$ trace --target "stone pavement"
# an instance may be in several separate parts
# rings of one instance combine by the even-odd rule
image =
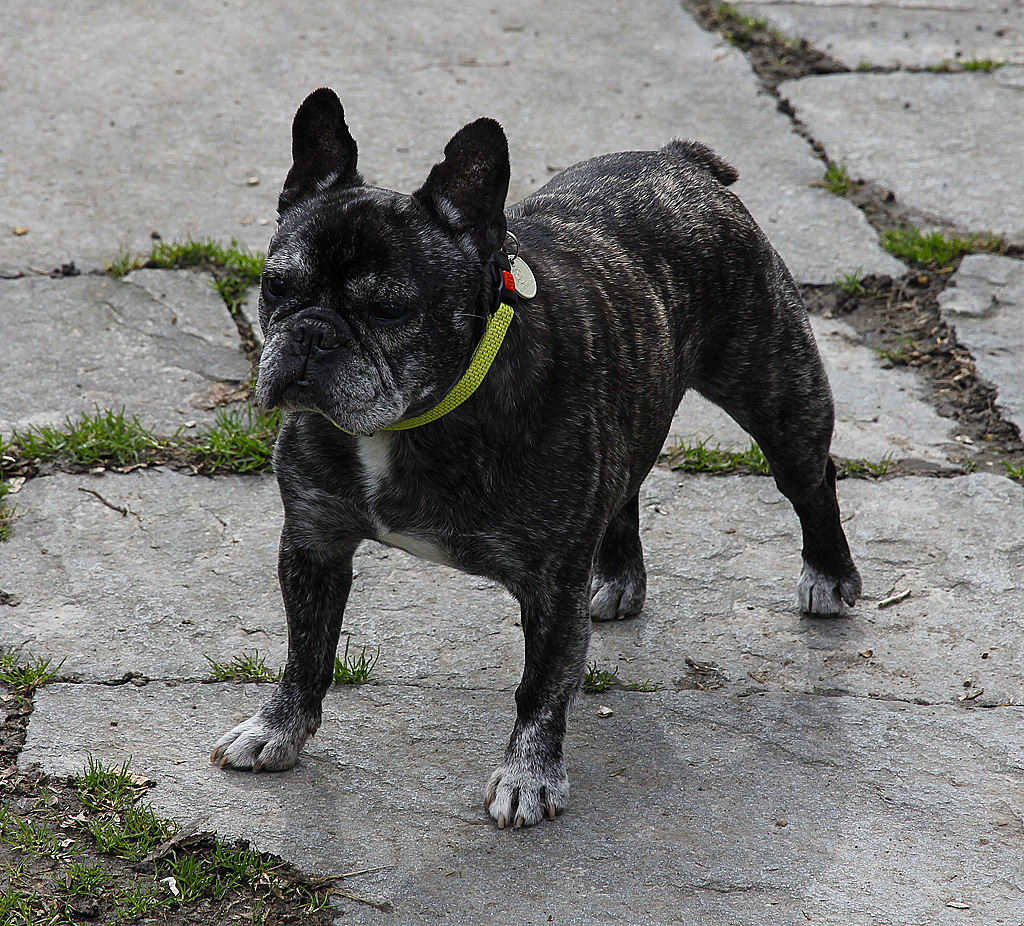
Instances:
[[[290,773],[261,776],[220,772],[207,762],[211,742],[269,696],[267,686],[208,683],[209,665],[255,649],[281,666],[287,642],[274,565],[281,512],[272,477],[193,477],[167,469],[39,476],[21,485],[10,539],[0,547],[0,586],[17,604],[0,604],[0,644],[63,660],[66,680],[39,690],[21,763],[70,774],[91,754],[155,778],[154,808],[183,823],[198,816],[224,837],[244,836],[315,874],[378,869],[345,882],[352,893],[391,904],[388,910],[344,900],[340,924],[1021,923],[1024,912],[1024,488],[961,422],[939,414],[934,385],[921,370],[887,364],[847,319],[812,318],[837,399],[836,455],[899,462],[894,479],[842,481],[839,498],[866,595],[844,618],[810,621],[795,606],[800,544],[795,516],[767,478],[653,471],[641,501],[651,592],[638,619],[595,628],[591,658],[626,681],[661,687],[580,696],[568,734],[571,807],[556,823],[499,833],[482,810],[482,790],[509,732],[523,651],[516,604],[499,587],[373,544],[362,549],[345,631],[353,646],[380,652],[376,685],[332,690],[321,730]],[[950,60],[997,58],[1011,63],[990,72],[866,71],[803,77],[766,92],[743,56],[671,0],[500,7],[471,1],[360,6],[197,0],[188,13],[124,2],[44,4],[7,0],[0,52],[0,433],[120,405],[163,434],[204,423],[210,390],[248,375],[231,318],[204,275],[177,270],[49,278],[62,263],[96,271],[120,249],[148,251],[150,235],[210,237],[265,249],[288,156],[293,108],[312,87],[331,84],[345,102],[368,181],[411,190],[461,123],[487,113],[506,125],[513,155],[513,200],[580,157],[687,136],[707,141],[742,172],[737,190],[801,282],[824,284],[849,271],[897,277],[906,272],[855,205],[820,186],[825,166],[777,103],[783,99],[827,155],[937,225],[1024,243],[1020,155],[1024,142],[1024,16],[1020,0],[955,5],[762,3],[740,7],[828,51],[847,65],[924,68]],[[1024,272],[1019,251],[966,258],[938,301],[1006,422],[1024,426]],[[746,447],[746,436],[706,402],[686,399],[674,422],[675,438]]]

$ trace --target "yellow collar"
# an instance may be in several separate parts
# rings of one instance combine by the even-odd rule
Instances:
[[[486,327],[485,332],[474,352],[467,370],[442,401],[433,408],[422,415],[380,429],[394,431],[411,429],[431,422],[443,416],[461,404],[472,395],[484,379],[503,341],[514,314],[512,303],[503,301],[491,317]]]

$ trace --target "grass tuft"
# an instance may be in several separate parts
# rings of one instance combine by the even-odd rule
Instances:
[[[133,256],[124,248],[120,249],[118,256],[106,265],[107,271],[115,276],[123,276],[135,269],[145,268],[166,269],[187,269],[199,267],[221,270],[254,283],[259,281],[265,259],[262,253],[249,251],[245,245],[233,240],[229,247],[208,238],[196,239],[189,237],[183,240],[161,241],[155,242],[149,254]]]
[[[0,543],[9,539],[12,524],[17,511],[16,507],[9,504],[6,500],[6,496],[11,492],[12,486],[6,481],[0,480]]]
[[[905,365],[909,363],[916,348],[913,342],[909,339],[905,338],[901,338],[898,344],[892,347],[881,348],[875,347],[874,350],[881,360],[886,361],[894,366]]]
[[[275,682],[280,680],[282,672],[268,669],[265,665],[265,656],[259,654],[257,649],[250,654],[243,654],[235,657],[227,663],[220,663],[205,655],[211,667],[210,681],[216,682],[231,681],[258,682]]]
[[[724,473],[740,471],[748,471],[758,475],[768,475],[770,471],[766,458],[753,441],[746,451],[736,452],[730,448],[722,449],[719,443],[712,447],[708,447],[708,441],[704,440],[694,444],[679,443],[669,451],[669,461],[673,469],[693,473]]]
[[[581,689],[588,693],[604,693],[619,683],[617,667],[611,670],[600,669],[595,661],[588,665],[580,684]]]
[[[371,679],[373,670],[378,662],[380,653],[379,646],[373,657],[367,657],[366,651],[367,647],[363,647],[359,655],[350,654],[350,638],[346,638],[345,649],[342,656],[335,655],[333,679],[334,685],[346,685],[350,684],[359,685],[368,683]]]
[[[160,818],[139,797],[149,782],[129,771],[128,764],[111,768],[91,759],[76,778],[54,780],[54,791],[42,779],[35,782],[47,797],[28,811],[12,802],[0,806],[0,922],[7,926],[71,926],[84,920],[113,925],[162,922],[271,923],[302,922],[324,926],[334,918],[330,902],[334,879],[308,880],[275,857],[259,853],[244,843],[225,845],[209,835],[178,831],[174,823]]]
[[[829,161],[824,179],[824,183],[827,190],[834,195],[843,196],[850,192],[853,182],[849,175],[847,168],[843,165]]]
[[[17,648],[0,648],[0,683],[20,697],[30,696],[36,689],[56,677],[65,660],[61,660],[57,666],[51,668],[52,660],[30,655],[26,659]]]
[[[1007,461],[1002,461],[1004,466],[1006,468],[1009,478],[1024,482],[1024,464],[1015,466]]]
[[[989,249],[990,242],[984,242],[975,236],[967,239],[955,237],[948,238],[938,231],[925,234],[914,226],[905,229],[886,231],[882,239],[882,246],[899,259],[918,264],[940,268],[952,266],[962,255],[973,251]]]
[[[214,424],[201,435],[195,448],[196,452],[204,455],[213,469],[227,469],[239,473],[256,473],[269,471],[272,466],[273,444],[280,426],[282,415],[278,409],[267,412],[246,405],[219,412]]]
[[[864,459],[837,458],[836,462],[838,463],[841,474],[849,476],[858,476],[864,478],[878,478],[886,475],[889,471],[891,460],[891,453],[887,455],[877,462]]]
[[[71,466],[102,467],[153,465],[171,462],[191,464],[198,472],[262,473],[272,469],[273,445],[282,420],[280,410],[265,412],[246,404],[219,411],[213,425],[207,425],[197,437],[184,436],[182,428],[169,438],[158,437],[144,427],[135,415],[129,416],[124,408],[83,413],[76,421],[67,416],[63,426],[43,426],[14,431],[10,440],[1,445],[0,476],[10,466],[10,472],[17,472],[19,465],[55,462]],[[13,508],[4,504],[4,498],[10,490],[8,484],[0,481],[0,541],[6,538],[14,512]]]
[[[125,409],[115,410],[102,410],[97,406],[94,414],[84,412],[77,421],[66,416],[64,428],[45,425],[40,427],[31,426],[26,430],[13,430],[10,444],[17,447],[22,456],[35,460],[64,460],[86,466],[111,463],[120,464],[138,463],[147,452],[160,448],[162,443],[143,427],[136,416],[127,416]]]
[[[863,268],[858,266],[855,270],[841,273],[836,277],[834,282],[838,286],[845,292],[853,296],[859,296],[868,292],[863,284]]]

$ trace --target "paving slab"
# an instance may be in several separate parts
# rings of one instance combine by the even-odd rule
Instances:
[[[806,39],[812,46],[833,56],[852,69],[865,64],[890,67],[934,68],[946,62],[985,60],[1024,64],[1024,2],[1020,0],[996,0],[992,2],[965,2],[961,0],[792,0],[761,0],[737,5],[741,14],[768,19],[771,25],[786,35]]]
[[[744,690],[839,691],[895,699],[953,703],[966,693],[977,705],[1020,701],[1024,685],[1024,488],[1001,476],[981,474],[960,479],[904,478],[878,483],[846,479],[839,487],[845,525],[865,583],[865,599],[847,616],[832,620],[805,619],[796,604],[800,541],[797,518],[769,478],[685,476],[658,468],[649,477],[642,498],[642,531],[649,574],[648,602],[640,618],[594,627],[590,658],[627,681],[689,688],[699,681],[687,659],[717,667],[714,683]],[[193,477],[158,471],[98,476],[57,476],[29,481],[14,498],[19,513],[0,563],[0,588],[21,602],[0,608],[0,646],[17,646],[64,663],[64,672],[84,680],[111,681],[133,672],[154,679],[208,679],[211,658],[221,663],[256,649],[273,669],[283,667],[287,637],[276,577],[276,545],[282,514],[271,477]],[[518,606],[500,586],[367,543],[356,556],[357,575],[344,626],[352,647],[380,653],[377,675],[390,682],[434,687],[512,690],[522,674],[522,644]],[[896,592],[910,596],[880,610],[877,603]],[[99,498],[130,512],[123,517]]]
[[[948,467],[960,462],[970,447],[956,442],[957,430],[955,423],[938,415],[928,398],[918,372],[883,368],[877,352],[870,348],[849,324],[840,320],[813,316],[809,319],[832,387],[836,411],[836,423],[831,449],[834,456],[878,462],[889,456],[893,461],[915,460]],[[693,392],[686,396],[676,412],[665,447],[670,449],[681,441],[689,445],[704,441],[708,446],[746,450],[751,438],[725,413]]]
[[[367,181],[409,191],[418,187],[456,129],[482,114],[501,120],[511,140],[513,202],[576,160],[614,150],[659,147],[674,136],[696,137],[712,145],[741,170],[737,190],[800,280],[826,283],[860,265],[867,272],[897,275],[903,268],[878,247],[875,235],[855,207],[819,188],[823,166],[756,80],[741,53],[700,28],[675,0],[638,0],[629,4],[520,2],[513,9],[478,0],[458,0],[390,6],[314,8],[297,0],[276,3],[256,16],[242,0],[196,0],[186,14],[123,0],[83,0],[57,5],[8,0],[0,56],[15,79],[0,84],[0,108],[6,131],[0,150],[0,263],[24,270],[76,260],[80,267],[98,266],[123,247],[148,252],[153,229],[166,237],[211,236],[265,250],[275,216],[276,198],[289,164],[291,119],[300,100],[316,86],[333,85],[346,105]]]
[[[38,276],[0,281],[0,315],[3,319],[3,336],[0,342],[0,432],[8,436],[12,428],[63,424],[66,417],[77,418],[81,412],[125,408],[147,427],[169,435],[185,424],[214,420],[215,412],[209,409],[211,389],[221,382],[235,389],[250,376],[251,366],[243,354],[237,328],[208,275],[181,271],[143,270],[121,280],[104,275],[85,275],[64,280]]]
[[[812,77],[781,84],[777,92],[791,104],[813,138],[823,145],[832,160],[845,166],[852,177],[871,180],[894,192],[902,204],[975,233],[995,232],[1017,243],[1024,243],[1024,177],[1018,167],[1024,143],[1024,67],[1007,67],[988,73],[852,73]]]
[[[266,687],[152,683],[142,688],[58,684],[40,690],[22,761],[56,774],[76,774],[91,756],[107,764],[131,760],[133,770],[157,781],[148,797],[157,812],[186,823],[196,818],[225,837],[244,837],[315,874],[382,869],[344,880],[345,891],[391,907],[384,911],[342,898],[338,923],[571,924],[713,924],[823,922],[872,925],[961,921],[1018,924],[1024,870],[1019,851],[1024,809],[1024,710],[1006,707],[967,715],[954,706],[923,707],[844,697],[757,694],[742,699],[704,692],[615,692],[579,698],[571,719],[566,751],[574,792],[562,818],[524,831],[497,830],[482,810],[482,787],[503,747],[512,712],[511,693],[430,691],[395,684],[336,690],[327,697],[326,721],[294,770],[275,776],[224,772],[210,767],[207,749],[215,732],[254,711],[266,695]]]
[[[1004,418],[1012,422],[1024,433],[1024,376],[1021,371],[1024,358],[1024,262],[996,255],[978,254],[965,257],[953,278],[952,284],[938,296],[943,319],[954,328],[958,340],[972,352],[978,374],[997,388],[996,404]]]

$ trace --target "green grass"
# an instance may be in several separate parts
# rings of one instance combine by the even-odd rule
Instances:
[[[20,697],[30,696],[36,689],[56,677],[65,660],[51,668],[52,659],[45,659],[32,655],[24,656],[17,648],[0,648],[0,683]]]
[[[728,3],[721,3],[715,8],[714,19],[718,24],[729,27],[730,31],[735,34],[735,38],[749,38],[761,31],[768,30],[768,19],[751,17],[742,14],[732,5]],[[733,41],[734,35],[728,35],[729,40]]]
[[[136,416],[128,416],[123,408],[119,411],[96,408],[94,413],[84,412],[77,421],[66,416],[64,427],[44,426],[31,426],[26,430],[13,429],[11,441],[3,449],[9,450],[16,446],[21,456],[40,461],[62,459],[84,466],[100,464],[125,464],[138,463],[147,453],[164,445],[142,426]]]
[[[958,62],[960,67],[963,71],[975,71],[990,72],[998,69],[1004,66],[1004,62],[990,59],[971,59]]]
[[[1024,482],[1024,464],[1018,465],[1015,466],[1007,461],[1002,461],[1010,478]]]
[[[991,241],[986,242],[976,236],[966,239],[953,236],[948,238],[940,232],[923,233],[914,226],[904,229],[885,232],[882,239],[882,246],[893,255],[902,260],[927,266],[939,268],[949,267],[964,254],[979,250],[987,250],[991,248]]]
[[[24,854],[42,856],[48,858],[60,858],[62,853],[59,836],[53,833],[51,829],[43,824],[16,816],[4,807],[0,807],[0,841]]]
[[[863,276],[863,268],[858,266],[855,270],[838,274],[834,282],[838,286],[845,292],[853,296],[859,296],[865,294],[867,291],[862,282]]]
[[[891,347],[879,348],[877,347],[873,348],[879,358],[894,365],[904,365],[909,362],[911,355],[915,348],[913,341],[905,338],[901,338],[899,343]]]
[[[124,409],[84,412],[78,419],[66,418],[63,426],[42,426],[13,431],[11,438],[0,446],[6,460],[15,464],[53,462],[70,466],[105,467],[180,462],[190,464],[199,472],[262,473],[272,469],[273,445],[283,417],[279,409],[266,412],[245,404],[219,411],[213,424],[204,426],[198,436],[185,436],[182,428],[169,438],[157,437]],[[13,510],[3,504],[7,484],[0,482],[0,541],[7,535]]]
[[[265,666],[265,656],[259,654],[258,650],[254,650],[251,654],[243,654],[235,657],[227,663],[220,663],[205,655],[211,667],[210,681],[216,682],[231,681],[260,682],[275,682],[281,679],[282,672],[269,669]]]
[[[127,250],[122,248],[117,257],[106,265],[107,271],[115,276],[123,276],[132,271],[143,267],[161,269],[186,269],[200,267],[219,269],[252,283],[258,283],[266,256],[259,252],[252,252],[234,239],[229,247],[210,239],[194,239],[190,237],[184,240],[160,241],[155,242],[149,254],[132,256]]]
[[[192,836],[178,832],[174,824],[157,816],[140,798],[149,782],[130,772],[129,765],[107,766],[90,758],[78,777],[54,779],[52,789],[37,780],[41,795],[30,811],[13,803],[0,805],[0,840],[5,863],[0,874],[0,924],[13,926],[70,926],[86,920],[111,925],[170,922],[250,923],[291,922],[325,924],[331,920],[332,879],[309,881],[277,859],[242,844],[228,845],[203,834]]]
[[[748,471],[760,475],[768,475],[770,471],[767,461],[757,445],[752,442],[746,451],[734,451],[730,448],[722,449],[720,443],[711,448],[706,440],[693,444],[682,442],[669,450],[669,461],[673,469],[695,473],[726,473],[740,471]]]
[[[944,73],[971,72],[991,72],[1003,67],[1004,62],[991,59],[969,59],[965,60],[945,60],[940,64],[926,68],[929,72]]]
[[[642,682],[624,682],[623,684],[626,690],[642,692],[653,692],[663,690],[667,687],[648,679]]]
[[[619,684],[618,669],[607,670],[599,668],[596,661],[588,665],[580,684],[581,689],[588,693],[602,693]]]
[[[12,486],[7,482],[0,479],[0,542],[6,541],[9,537],[12,523],[17,511],[16,507],[9,504],[6,500],[6,496],[11,492]]]
[[[93,897],[102,896],[109,892],[111,885],[111,875],[101,863],[88,865],[72,862],[68,867],[65,877],[65,887],[69,895],[83,895]]]
[[[212,426],[208,426],[200,436],[194,449],[196,453],[205,455],[210,466],[216,470],[228,470],[239,473],[256,473],[269,471],[272,466],[273,443],[281,424],[282,414],[278,409],[267,412],[245,405],[219,412]]]
[[[847,194],[853,186],[853,182],[850,177],[847,168],[843,165],[829,162],[827,168],[824,179],[825,187],[831,194],[842,196]]]
[[[354,652],[350,656],[350,638],[346,638],[345,649],[342,656],[335,655],[333,679],[334,685],[365,684],[371,681],[372,673],[378,662],[380,651],[378,646],[376,653],[371,657],[367,657],[365,645],[357,657]]]
[[[863,459],[836,458],[842,472],[846,475],[867,478],[876,478],[888,474],[891,463],[891,453],[887,455],[877,462]]]

